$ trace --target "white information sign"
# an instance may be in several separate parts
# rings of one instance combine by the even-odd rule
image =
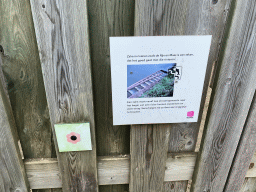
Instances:
[[[158,36],[136,37],[110,37],[110,50],[111,66],[112,88],[113,112],[113,125],[138,124],[180,123],[183,122],[197,122],[204,81],[205,74],[212,36],[209,35],[205,36]]]

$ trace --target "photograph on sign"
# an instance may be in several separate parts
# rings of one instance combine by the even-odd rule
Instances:
[[[139,98],[160,97],[172,97],[173,95],[174,82],[174,78],[176,63],[172,63],[168,64],[159,64],[131,65],[127,65],[127,98]]]
[[[113,114],[113,125],[167,123],[196,122],[198,118],[199,108],[201,99],[204,80],[210,47],[211,41],[211,36],[158,36],[136,37],[110,37],[110,50],[111,68],[112,90]]]

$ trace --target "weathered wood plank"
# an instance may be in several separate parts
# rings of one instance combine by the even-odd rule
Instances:
[[[93,85],[94,97],[95,115],[97,146],[97,155],[100,156],[126,154],[130,154],[130,126],[113,126],[112,107],[111,75],[110,68],[110,60],[109,37],[112,36],[132,36],[134,28],[134,0],[113,0],[109,1],[103,0],[89,0],[88,3],[90,37],[91,58],[92,62]],[[124,185],[102,186],[102,184],[99,188],[101,192],[118,191],[128,191],[130,186]]]
[[[158,13],[158,15],[163,15],[163,19],[162,27],[167,33],[161,35],[212,35],[212,40],[206,73],[202,96],[198,121],[197,123],[191,123],[171,124],[171,129],[169,145],[168,152],[186,152],[184,151],[192,152],[195,150],[199,127],[200,127],[201,120],[206,98],[213,64],[217,60],[219,53],[227,17],[229,10],[230,4],[230,0],[220,1],[216,3],[206,0],[201,0],[199,1],[195,0],[179,1],[174,0],[169,2],[165,2],[164,8],[158,8],[158,10],[163,10],[163,13]],[[158,22],[161,22],[161,19],[158,19]]]
[[[256,190],[256,178],[245,178],[245,180],[240,191],[241,192],[255,192]]]
[[[36,159],[27,159],[23,160],[30,185],[31,189],[50,188],[61,188],[62,184],[59,170],[57,158],[41,158]],[[110,187],[109,185],[116,185],[123,184],[119,186],[121,186],[129,183],[130,167],[130,155],[118,155],[116,156],[98,156],[98,167],[98,175],[99,185],[107,185]],[[195,163],[197,154],[195,153],[168,153],[168,157],[166,161],[166,168],[164,182],[165,190],[171,190],[165,187],[167,186],[181,186],[185,183],[192,178]],[[256,177],[256,168],[251,166],[247,172],[246,177]],[[256,163],[256,153],[250,163]],[[117,191],[123,188],[118,187]],[[115,190],[114,188],[111,189]]]
[[[196,159],[197,156],[196,153],[184,153],[178,154],[172,153],[168,153],[168,157],[166,161],[164,182],[165,181],[178,181],[191,180],[192,178],[193,173]],[[178,172],[174,174],[174,170],[178,170]]]
[[[244,182],[246,174],[248,171],[248,166],[250,170],[255,165],[251,163],[252,158],[254,154],[256,147],[256,94],[254,94],[254,98],[251,105],[249,112],[243,131],[241,138],[239,142],[239,145],[234,158],[229,175],[227,182],[226,182],[224,191],[226,192],[230,191],[238,191],[242,188],[241,187]]]
[[[164,189],[162,189],[166,192],[186,192],[188,181],[184,181],[182,182],[164,182]]]
[[[55,188],[61,188],[62,186],[61,177],[59,169],[58,162],[57,158],[38,158],[36,159],[27,159],[23,160],[24,162],[25,167],[31,190],[32,189],[36,189]]]
[[[0,21],[0,43],[2,46],[6,55],[3,58],[3,69],[8,85],[8,90],[21,144],[25,158],[51,158],[53,153],[51,140],[52,134],[44,86],[37,46],[34,28],[32,18],[30,4],[29,0],[1,0],[0,13],[1,18]],[[50,192],[50,190],[43,190],[42,192]]]
[[[58,164],[57,158],[43,158],[41,159],[25,159],[24,163],[26,171],[31,188],[35,189],[44,188],[57,188],[62,186],[61,181]],[[116,156],[98,156],[98,167],[98,173],[99,185],[110,185],[127,184],[129,183],[130,167],[130,155],[118,155]],[[170,181],[177,181],[184,180],[185,183],[192,178],[192,174],[193,172],[196,159],[196,153],[189,153],[185,154],[181,153],[173,153],[168,155],[164,180],[165,182]],[[174,186],[184,186],[180,183]],[[169,185],[166,182],[165,185]]]
[[[63,191],[98,191],[97,170],[96,154],[95,131],[91,75],[89,49],[87,11],[87,0],[80,0],[69,2],[63,0],[59,1],[52,0],[50,1],[42,0],[36,1],[30,0],[31,5],[37,40],[47,98],[50,114],[52,128],[59,166],[62,178],[63,187]],[[92,151],[59,153],[53,125],[59,123],[78,123],[81,122],[90,122],[92,146]]]
[[[167,1],[152,1],[136,0],[135,19],[135,35],[209,35],[213,35],[209,58],[205,76],[205,80],[201,102],[199,116],[199,121],[196,123],[174,124],[169,124],[170,135],[169,140],[168,152],[175,152],[194,151],[201,119],[210,77],[212,66],[218,56],[227,16],[229,12],[230,0],[221,1],[195,0],[189,0],[181,1],[177,0]],[[146,150],[146,146],[137,146],[138,148],[142,147],[141,151]],[[132,169],[137,169],[132,164]],[[164,146],[162,146],[160,150],[164,150]],[[160,149],[153,147],[155,151]],[[131,132],[135,131],[132,126]],[[133,150],[137,151],[131,148],[131,156]],[[148,181],[144,180],[150,187]],[[151,164],[155,163],[159,163],[151,161]],[[160,191],[162,187],[160,187],[157,191]],[[138,132],[138,141],[140,137]],[[141,182],[141,180],[137,180],[137,182]],[[158,158],[162,160],[162,157]],[[139,154],[134,154],[135,156]]]
[[[133,125],[131,128],[131,162],[130,181],[129,190],[134,192],[145,191],[162,191],[163,189],[164,175],[166,163],[168,146],[169,134],[169,130],[168,125]]]
[[[249,169],[247,170],[246,177],[256,177],[256,165],[255,167],[256,163],[256,154],[255,152],[252,158],[251,162],[249,166]]]
[[[24,1],[20,0],[16,1],[12,0],[2,0],[0,10],[1,18],[0,44],[4,47],[4,52],[7,56],[3,57],[3,69],[8,85],[8,90],[21,143],[24,155],[25,158],[46,157],[51,157],[51,133],[49,121],[49,116],[45,94],[42,74],[33,25],[29,1]]]
[[[2,65],[1,52],[0,55],[0,114],[1,118],[0,119],[0,190],[5,192],[18,191],[25,192],[29,190],[29,185],[27,176],[25,170],[21,155],[19,150],[18,141],[19,141],[15,121],[13,116],[9,98],[7,94],[6,83],[3,74],[2,69]]]
[[[218,69],[217,78],[219,82],[215,82],[213,89],[214,99],[211,99],[210,106],[210,114],[207,118],[207,130],[204,134],[203,145],[200,150],[200,154],[195,171],[192,191],[222,191],[224,187],[233,158],[246,118],[254,93],[256,80],[255,77],[256,68],[255,61],[255,25],[255,10],[256,2],[251,0],[241,1],[243,0],[238,0],[236,1],[232,1],[232,12],[234,9],[234,15],[230,19],[231,28],[226,35],[226,42],[220,62],[222,67]]]
[[[115,156],[111,157],[107,156],[98,156],[98,163],[99,185],[110,185],[123,184],[127,184],[129,183],[130,169],[129,171],[130,163],[130,156],[128,155],[123,155],[119,156]],[[121,187],[118,188],[122,189]],[[123,189],[125,189],[124,186]]]

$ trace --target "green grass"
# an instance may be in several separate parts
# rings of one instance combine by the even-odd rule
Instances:
[[[167,96],[172,92],[174,87],[175,86],[171,85],[174,81],[174,75],[171,76],[168,76],[164,77],[161,81],[149,90],[143,94],[140,98],[151,97],[162,97]]]

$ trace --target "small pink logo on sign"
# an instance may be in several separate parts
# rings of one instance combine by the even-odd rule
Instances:
[[[67,141],[72,143],[75,144],[81,140],[80,138],[80,134],[74,132],[70,132],[72,133],[66,135],[67,139]]]
[[[194,111],[190,111],[188,112],[187,113],[188,118],[189,117],[193,117],[194,115]]]

